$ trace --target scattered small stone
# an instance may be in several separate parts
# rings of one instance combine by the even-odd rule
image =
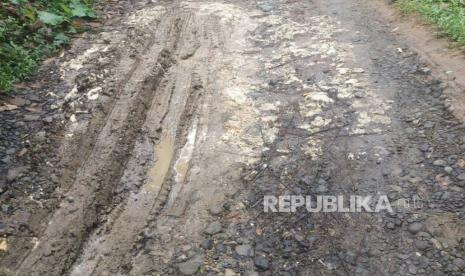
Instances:
[[[10,156],[6,155],[8,156],[6,156],[2,159],[1,160],[3,163],[8,164],[12,161],[11,160]]]
[[[309,175],[305,175],[301,177],[300,180],[303,184],[310,185],[312,184],[313,178]]]
[[[343,75],[348,73],[349,71],[349,69],[347,68],[338,68],[339,73]]]
[[[305,237],[299,234],[294,234],[294,236],[295,240],[299,242],[300,243],[304,242],[305,241]]]
[[[421,182],[423,180],[419,177],[412,177],[408,179],[409,182],[413,184]]]
[[[465,173],[462,173],[458,175],[457,178],[459,180],[465,180]]]
[[[225,269],[224,274],[224,276],[236,276],[241,275],[237,273],[233,271],[235,270],[229,269]]]
[[[353,275],[368,275],[369,273],[369,271],[365,268],[362,266],[357,266],[355,269],[355,274]],[[333,264],[329,263],[326,263],[327,268],[330,270],[331,270],[335,269]]]
[[[212,215],[219,215],[224,211],[223,206],[218,204],[219,205],[215,205],[210,208],[210,210],[209,210]]]
[[[408,227],[408,231],[412,234],[416,234],[421,231],[424,227],[423,223],[417,222],[415,222],[411,224]]]
[[[100,87],[96,87],[92,89],[87,92],[87,96],[88,100],[94,100],[98,99],[99,95],[99,94],[102,90],[102,88]]]
[[[386,225],[387,228],[391,230],[393,230],[395,228],[395,224],[392,222],[388,222]]]
[[[433,244],[436,249],[440,250],[444,249],[443,248],[440,242],[436,239],[433,238],[430,240],[432,244]]]
[[[264,12],[271,12],[269,11],[273,10],[273,6],[267,3],[264,3],[257,5],[257,9],[258,8]]]
[[[226,258],[222,264],[223,267],[226,268],[236,268],[238,265],[238,261],[236,259],[232,258]]]
[[[27,152],[28,151],[27,148],[23,148],[18,154],[18,157],[20,157],[24,156]]]
[[[460,258],[456,258],[455,260],[454,258],[453,264],[459,268],[460,269],[465,269],[465,260],[464,260]]]
[[[20,107],[26,105],[27,101],[26,99],[18,96],[17,96],[13,98],[12,98],[8,101],[10,104],[15,105]]]
[[[368,255],[372,257],[375,257],[381,255],[381,251],[379,249],[375,248],[372,248],[368,250]]]
[[[364,94],[358,91],[354,93],[354,97],[357,98],[363,98],[364,96]]]
[[[243,275],[244,276],[259,276],[258,272],[249,270],[247,271],[245,271]]]
[[[11,168],[9,169],[6,177],[7,181],[11,182],[12,181],[20,177],[24,171],[26,169],[22,167],[17,167],[15,168]]]
[[[236,246],[235,250],[238,255],[243,256],[253,256],[254,254],[252,247],[250,245],[244,244],[245,245],[240,245]]]
[[[415,243],[416,248],[423,251],[429,248],[429,243],[427,241],[421,240],[416,240]]]
[[[325,180],[323,179],[319,179],[318,182],[318,186],[316,190],[316,192],[320,193],[324,193],[328,191],[327,185]]]
[[[415,129],[410,127],[409,127],[405,129],[405,131],[407,134],[411,134],[415,133]]]
[[[202,257],[198,256],[196,256],[187,261],[179,264],[178,265],[179,272],[183,275],[192,275],[197,272],[199,268],[203,265],[203,261]]]
[[[397,257],[402,260],[407,260],[409,257],[409,255],[405,254],[398,254]]]
[[[6,204],[2,204],[1,206],[2,212],[7,213],[8,213],[10,209],[10,205]]]
[[[204,239],[200,245],[200,247],[207,250],[211,249],[213,245],[213,241],[210,239],[205,239],[205,241]]]
[[[24,121],[28,122],[32,121],[36,121],[40,119],[40,115],[31,115],[27,114],[29,115],[25,115],[23,119]]]
[[[424,123],[424,127],[426,128],[430,128],[434,127],[435,123],[430,121],[428,121]]]
[[[40,131],[36,133],[34,137],[35,137],[36,141],[41,142],[45,141],[46,137],[46,132],[44,131]]]
[[[49,124],[53,122],[54,118],[53,120],[53,116],[48,116],[43,119],[44,122]]]
[[[255,266],[260,269],[265,270],[267,270],[269,267],[269,263],[267,259],[263,256],[259,255],[255,257],[254,262]]]
[[[408,270],[410,273],[415,275],[416,273],[417,275],[417,267],[415,265],[411,264],[410,266],[409,264]]]
[[[0,222],[0,235],[3,235],[7,233],[8,232],[7,229],[7,225],[5,224],[6,223]]]
[[[446,191],[442,194],[441,199],[445,201],[450,199],[452,195],[450,192]]]
[[[444,169],[445,172],[449,174],[451,174],[453,172],[453,168],[449,166],[446,166]]]
[[[425,232],[419,232],[417,235],[418,237],[430,239],[431,237],[431,235],[429,233]]]
[[[440,159],[436,160],[433,162],[433,165],[438,166],[446,166],[447,164],[448,163],[444,160]]]
[[[420,69],[422,73],[426,74],[430,74],[431,73],[431,69],[427,67],[423,67]]]
[[[226,246],[222,243],[218,243],[216,246],[216,251],[221,252],[219,253],[223,253],[227,251],[227,250]]]
[[[211,235],[217,234],[217,233],[221,232],[222,228],[222,226],[220,222],[219,221],[215,221],[215,222],[210,223],[206,229],[205,228],[205,233]]]
[[[223,205],[223,209],[227,211],[230,211],[231,207],[231,204],[229,202],[225,202]]]

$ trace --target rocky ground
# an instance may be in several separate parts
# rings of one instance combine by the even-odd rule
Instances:
[[[103,27],[76,40],[63,56],[46,61],[35,81],[26,84],[18,94],[4,100],[0,108],[0,187],[1,191],[0,258],[1,274],[11,275],[465,275],[465,125],[453,115],[454,105],[446,95],[451,83],[442,81],[419,54],[393,32],[393,27],[376,8],[361,0],[270,1],[259,2],[243,1],[119,1],[108,6]],[[294,213],[265,213],[262,206],[264,195],[387,195],[395,212],[366,213],[311,213],[301,209]]]

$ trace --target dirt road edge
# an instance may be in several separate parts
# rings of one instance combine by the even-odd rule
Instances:
[[[446,38],[439,38],[435,35],[436,31],[434,26],[430,26],[422,23],[418,18],[412,17],[403,17],[399,11],[392,5],[390,0],[380,0],[367,2],[376,10],[388,21],[392,23],[392,32],[397,35],[422,57],[424,61],[428,64],[429,68],[424,68],[424,70],[431,69],[430,73],[441,79],[447,86],[444,91],[444,95],[447,107],[461,122],[465,122],[465,54],[462,50],[451,47],[451,41]]]

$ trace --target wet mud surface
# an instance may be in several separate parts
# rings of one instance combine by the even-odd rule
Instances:
[[[392,32],[392,28],[373,7],[359,0],[272,1],[262,2],[238,1],[123,1],[113,11],[114,16],[102,29],[76,40],[68,53],[42,66],[43,84],[29,87],[8,102],[10,110],[1,111],[1,177],[0,273],[11,275],[465,275],[465,127],[453,114],[445,93],[448,84],[441,81],[415,51]],[[269,195],[387,196],[395,212],[359,213],[307,212],[304,208],[292,213],[264,213],[263,198]],[[36,90],[35,99],[26,93]]]

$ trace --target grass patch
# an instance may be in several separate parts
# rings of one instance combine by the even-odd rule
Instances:
[[[51,55],[67,44],[69,43],[69,36],[82,30],[79,23],[76,19],[81,18],[93,18],[97,17],[92,8],[94,0],[0,0],[0,92],[7,92],[12,90],[16,82],[24,80],[36,70],[40,61],[46,57]]]
[[[460,44],[465,46],[465,0],[397,0],[396,5],[405,13],[420,13],[424,19],[429,22],[438,25],[441,30]]]

